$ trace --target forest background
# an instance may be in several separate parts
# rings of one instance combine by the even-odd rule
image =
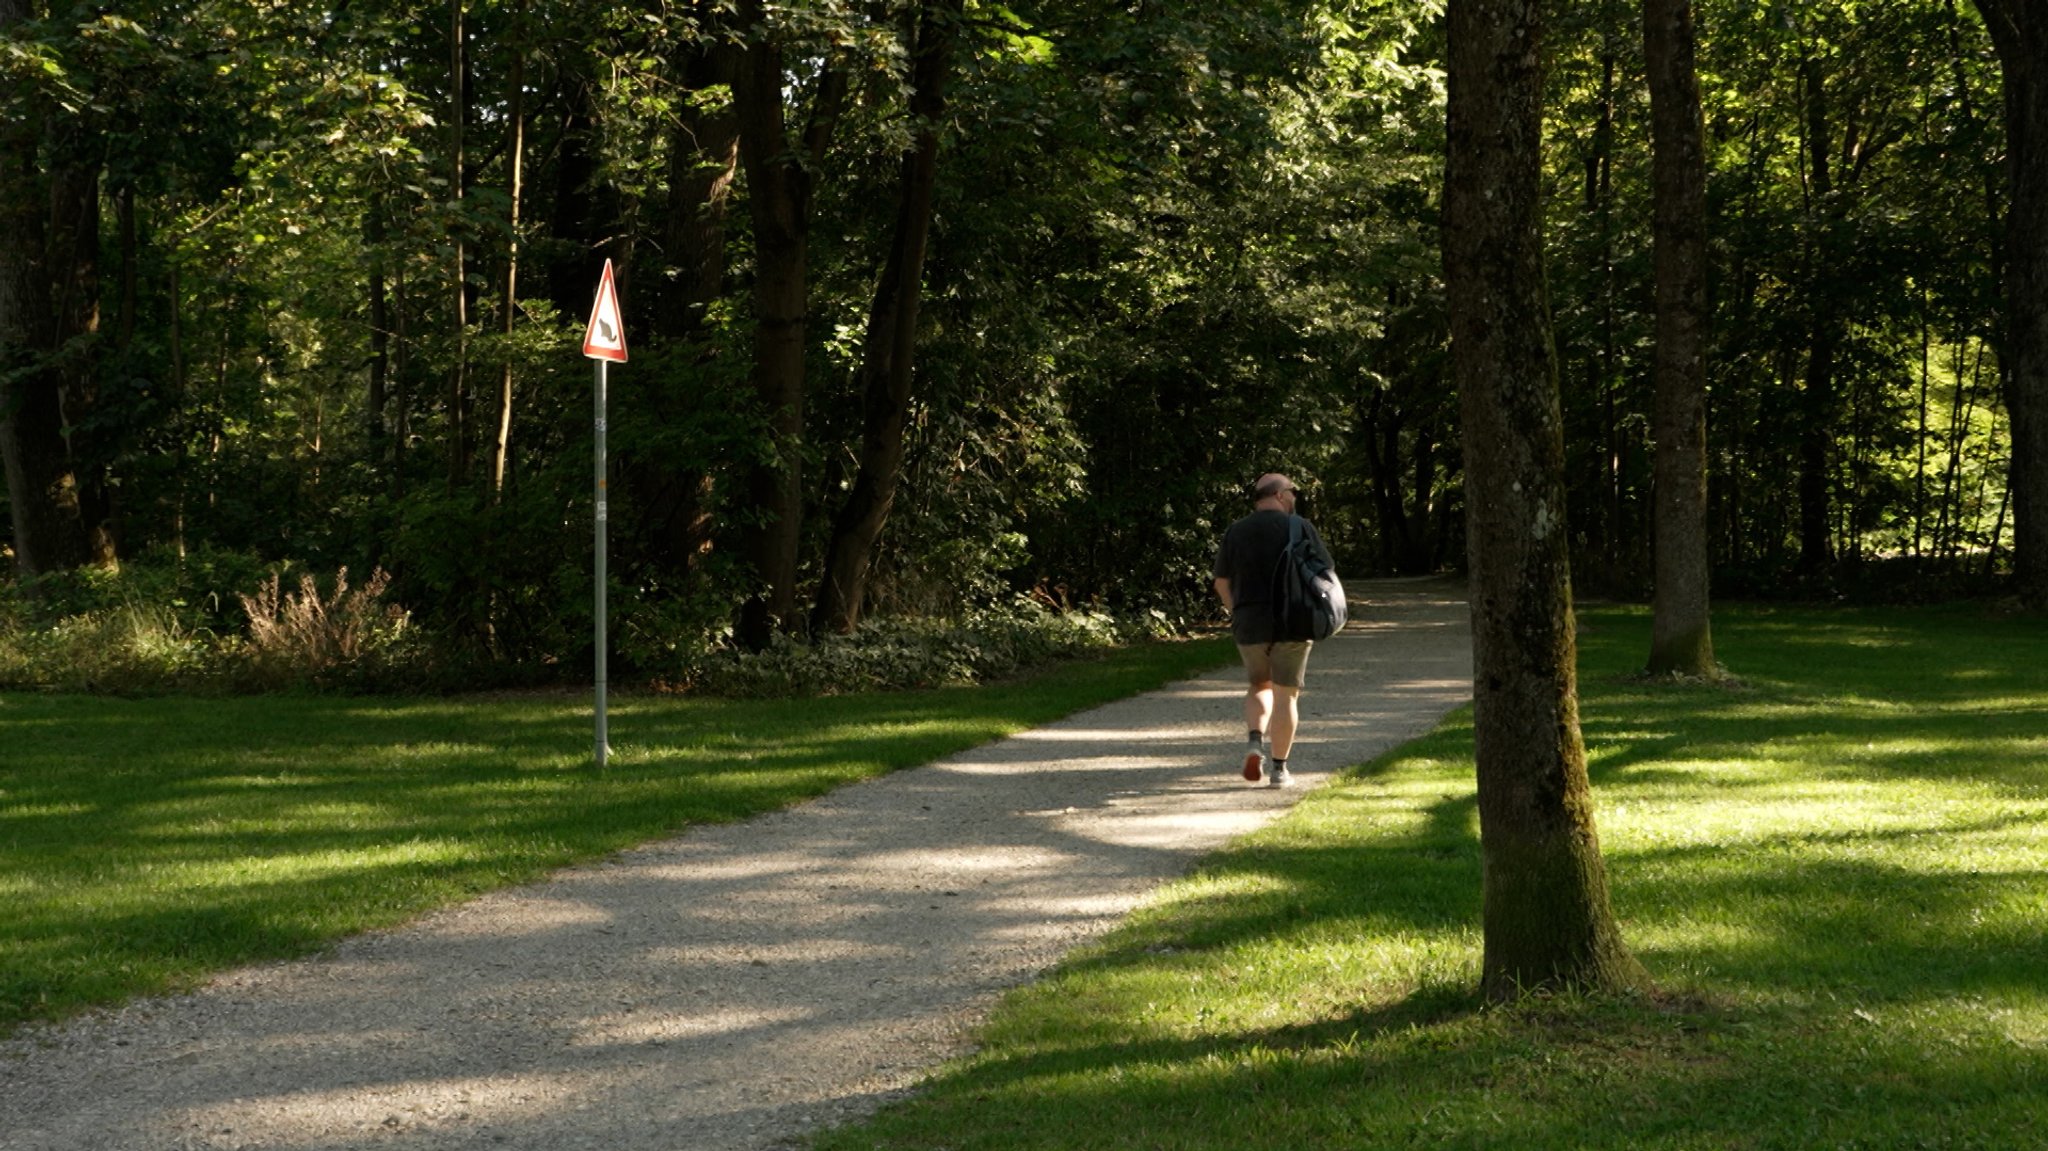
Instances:
[[[603,260],[616,263],[632,360],[610,373],[611,628],[624,674],[689,685],[722,653],[892,621],[1052,615],[1080,607],[1163,630],[1214,617],[1210,550],[1261,471],[1293,474],[1346,574],[1431,572],[1463,562],[1463,490],[1439,246],[1445,101],[1440,3],[894,0],[600,5],[583,0],[291,3],[142,0],[121,7],[0,0],[0,356],[14,585],[0,604],[1,651],[126,643],[199,664],[221,643],[250,649],[321,616],[337,663],[479,683],[580,676],[591,660],[592,372],[577,350]],[[1999,64],[1975,7],[1944,0],[1697,3],[1709,184],[1709,546],[1717,595],[1936,597],[1996,589],[2010,568],[2010,426],[2002,399],[1998,250],[2007,191]],[[1567,447],[1572,577],[1581,594],[1644,596],[1651,572],[1653,277],[1648,103],[1637,5],[1591,0],[1556,8],[1548,32],[1545,249]],[[0,678],[33,683],[34,658],[0,656]]]

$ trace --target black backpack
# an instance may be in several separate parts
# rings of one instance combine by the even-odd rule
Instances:
[[[1311,542],[1303,518],[1290,514],[1288,543],[1278,559],[1274,575],[1274,638],[1283,641],[1324,640],[1342,630],[1348,617],[1344,590],[1336,574]]]

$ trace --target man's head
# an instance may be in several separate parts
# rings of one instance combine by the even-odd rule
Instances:
[[[1261,477],[1254,486],[1255,508],[1292,511],[1295,505],[1298,490],[1287,476],[1277,473],[1270,473]]]

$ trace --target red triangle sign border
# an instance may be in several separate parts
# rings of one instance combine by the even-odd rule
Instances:
[[[607,258],[593,305],[581,353],[589,358],[622,363],[627,361],[625,337],[615,285],[612,261]]]

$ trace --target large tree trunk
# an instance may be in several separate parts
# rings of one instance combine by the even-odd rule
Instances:
[[[707,308],[723,294],[726,262],[726,225],[729,196],[738,163],[739,124],[732,102],[701,104],[706,93],[734,82],[738,53],[722,39],[692,47],[677,69],[682,87],[692,96],[679,111],[669,144],[669,190],[663,241],[665,260],[670,272],[663,283],[655,332],[665,337],[686,338],[699,330]]]
[[[39,109],[0,121],[0,465],[4,465],[12,524],[16,569],[24,577],[114,560],[114,538],[102,482],[68,429],[85,421],[92,377],[88,343],[98,326],[99,165],[78,142],[53,138]],[[0,0],[0,35],[32,17],[29,0]]]
[[[894,235],[872,303],[857,381],[864,395],[863,445],[858,476],[836,518],[813,620],[814,628],[851,633],[861,617],[874,551],[895,500],[904,457],[923,266],[930,228],[947,74],[963,0],[935,0],[922,11],[914,53],[909,110],[917,132],[912,150],[903,158]]]
[[[829,63],[820,79],[811,121],[801,148],[789,140],[784,100],[787,78],[782,48],[767,25],[762,0],[742,0],[738,15],[748,40],[733,86],[755,247],[754,322],[752,385],[768,425],[770,448],[752,468],[744,488],[750,508],[760,517],[741,549],[754,568],[758,590],[741,609],[737,639],[752,650],[765,647],[774,631],[794,625],[801,525],[808,242],[813,194],[812,163],[821,157],[845,89],[845,76]]]
[[[2010,416],[2012,445],[2009,486],[2013,511],[2015,560],[2019,595],[2034,610],[2048,610],[2048,11],[2036,0],[1977,0],[2003,67],[2009,191],[2003,259],[2005,316],[2001,353],[2006,404]]]
[[[1648,671],[1707,677],[1715,671],[1710,629],[1707,511],[1705,330],[1706,324],[1706,169],[1690,0],[1644,0],[1644,27],[1647,69],[1652,106],[1656,300],[1655,401],[1655,507],[1653,631]]]
[[[784,71],[780,48],[769,42],[756,5],[750,4],[748,27],[752,37],[735,88],[755,245],[754,326],[752,385],[767,420],[771,450],[750,469],[744,489],[749,505],[762,521],[749,532],[741,551],[752,564],[759,591],[743,607],[738,639],[751,650],[766,647],[770,634],[793,616],[800,533],[804,363],[807,310],[807,247],[812,176],[792,154],[786,137],[783,101]]]
[[[738,121],[731,101],[706,103],[709,94],[732,83],[739,53],[721,38],[690,47],[674,69],[687,94],[669,138],[669,190],[662,238],[663,260],[666,268],[650,333],[664,346],[697,339],[709,307],[725,293],[727,213],[738,160]],[[700,467],[681,466],[674,458],[622,460],[625,478],[641,509],[639,532],[658,563],[676,570],[689,568],[710,547],[713,536],[713,476]],[[676,387],[660,385],[652,401],[658,411],[677,411],[685,400]]]
[[[1540,234],[1541,98],[1540,16],[1535,0],[1452,0],[1448,10],[1450,94],[1444,256],[1451,320],[1453,377],[1462,402],[1475,658],[1475,726],[1484,877],[1483,991],[1496,999],[1547,986],[1601,988],[1637,985],[1645,976],[1624,947],[1609,904],[1576,708],[1575,647],[1568,570],[1561,417],[1544,287]]]

